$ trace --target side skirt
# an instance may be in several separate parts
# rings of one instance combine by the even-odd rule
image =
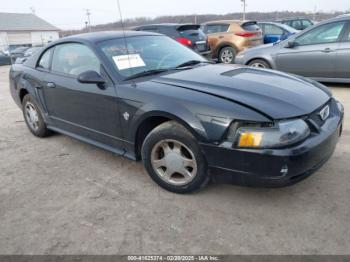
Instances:
[[[136,159],[135,155],[131,154],[125,150],[113,148],[114,147],[109,146],[93,140],[89,139],[85,137],[80,136],[70,132],[68,132],[59,128],[48,125],[47,128],[51,130],[61,134],[66,135],[80,141],[93,145],[97,147],[115,154],[119,156],[122,156],[128,158],[128,159],[136,161]]]

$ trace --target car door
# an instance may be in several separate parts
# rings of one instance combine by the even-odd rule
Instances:
[[[349,23],[348,21],[346,30],[345,30],[340,43],[339,44],[338,49],[336,55],[336,62],[335,77],[338,78],[345,78],[350,79],[350,21]]]
[[[287,42],[282,46],[278,52],[276,61],[278,70],[310,77],[314,77],[327,78],[334,77],[335,73],[335,67],[336,53],[339,45],[340,37],[344,28],[345,22],[341,21],[342,22],[333,22],[321,25],[300,35],[291,42],[295,42],[291,47]]]
[[[45,103],[50,117],[53,123],[54,127],[74,135],[97,142],[103,145],[111,146],[114,148],[121,148],[123,144],[121,140],[122,132],[120,125],[115,87],[105,72],[99,59],[90,48],[80,43],[66,43],[55,46],[52,57],[51,70],[47,75],[43,86]],[[105,86],[98,86],[95,84],[83,84],[78,81],[78,75],[87,71],[97,71],[106,81]]]

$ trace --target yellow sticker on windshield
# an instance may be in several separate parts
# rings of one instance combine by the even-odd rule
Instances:
[[[143,60],[139,54],[132,54],[128,55],[114,56],[113,59],[115,63],[119,70],[123,70],[131,68],[142,67],[146,66],[145,62]]]

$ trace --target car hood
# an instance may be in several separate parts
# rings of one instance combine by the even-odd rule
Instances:
[[[304,80],[298,77],[280,72],[233,65],[207,65],[198,67],[189,70],[185,70],[157,77],[152,80],[154,82],[185,88],[212,95],[238,103],[254,109],[267,116],[273,119],[283,119],[296,117],[310,114],[327,102],[330,98],[330,94],[313,82]]]

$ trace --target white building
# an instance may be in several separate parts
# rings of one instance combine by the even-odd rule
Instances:
[[[43,45],[58,39],[60,29],[52,25],[34,14],[14,13],[0,13],[0,50],[5,51],[9,49],[9,48],[13,49],[19,46],[38,46]]]

